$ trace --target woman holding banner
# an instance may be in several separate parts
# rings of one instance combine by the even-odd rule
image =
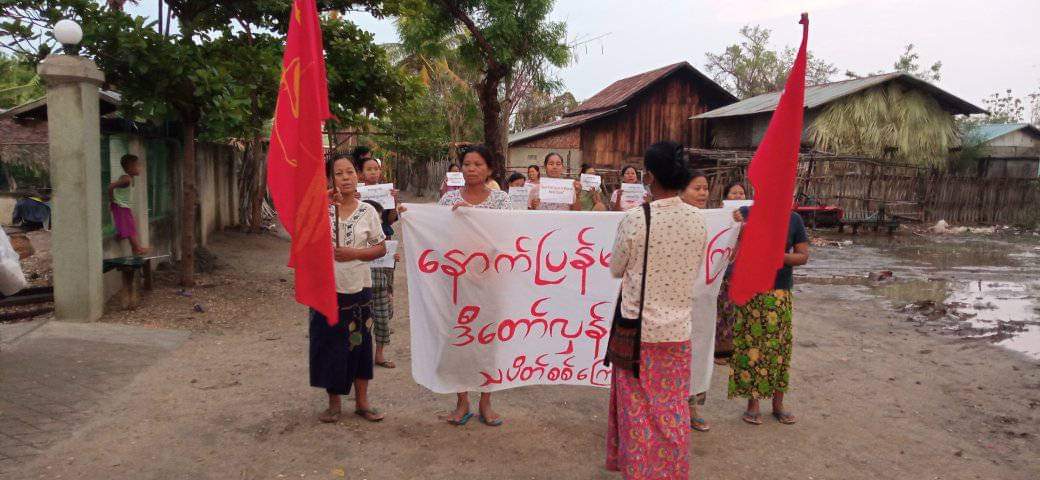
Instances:
[[[458,190],[463,187],[455,186],[450,186],[447,184],[448,180],[446,176],[442,181],[440,188],[440,195],[442,196],[451,191]],[[455,173],[460,172],[460,166],[456,163],[452,163],[448,168],[447,172],[451,173]]]
[[[706,240],[706,222],[695,208],[683,202],[679,195],[691,178],[682,146],[674,142],[661,142],[650,146],[645,156],[649,187],[655,201],[627,211],[619,226],[610,266],[612,275],[623,279],[608,349],[608,360],[613,363],[607,442],[607,469],[622,472],[624,479],[689,478],[689,409],[686,401],[690,384],[691,294],[695,280],[695,271],[703,259]]]
[[[735,320],[735,305],[729,300],[728,289],[732,265],[726,271],[718,298],[715,344],[716,365],[726,365],[733,352],[733,327]],[[738,181],[727,184],[723,191],[723,200],[736,201],[747,199],[743,182]],[[732,257],[736,255],[734,251]]]
[[[537,183],[532,186],[530,192],[530,203],[529,208],[532,210],[550,210],[554,211],[581,210],[581,205],[579,198],[582,189],[579,181],[574,180],[574,194],[572,204],[563,203],[543,202],[540,199],[540,193],[541,183]],[[553,152],[546,155],[544,162],[545,172],[546,178],[553,179],[559,179],[563,177],[564,169],[564,164],[563,157],[557,153]]]
[[[374,323],[373,331],[375,343],[375,365],[389,369],[396,368],[395,362],[385,359],[384,349],[390,343],[391,335],[391,329],[390,324],[393,317],[393,298],[394,268],[378,267],[371,268],[372,282],[372,315]],[[360,182],[369,185],[377,185],[385,182],[381,163],[370,155],[353,158],[360,174]],[[398,215],[395,210],[376,207],[381,220],[381,227],[387,239],[391,239],[395,233],[391,225],[398,220]],[[391,194],[396,202],[398,198],[398,190],[392,190]]]
[[[466,185],[459,190],[447,192],[439,201],[440,205],[451,206],[455,209],[462,207],[468,207],[503,210],[508,209],[510,205],[508,194],[500,190],[488,188],[487,183],[494,169],[493,156],[485,145],[469,145],[460,150],[460,162]],[[459,392],[457,396],[457,408],[445,418],[447,422],[457,426],[465,425],[473,416],[470,410],[468,392]],[[504,422],[492,409],[490,392],[482,392],[478,406],[479,420],[487,426],[500,426]]]
[[[384,414],[371,407],[367,393],[368,382],[373,378],[373,356],[371,328],[372,278],[368,262],[386,255],[385,238],[376,209],[356,199],[358,172],[350,156],[338,153],[329,163],[328,172],[333,182],[334,202],[329,208],[335,262],[334,271],[339,310],[338,323],[330,326],[326,317],[314,310],[310,310],[309,343],[310,382],[312,386],[326,389],[330,405],[319,417],[320,422],[337,423],[341,416],[341,396],[349,394],[352,384],[355,388],[355,414],[369,421],[378,422],[384,418]]]

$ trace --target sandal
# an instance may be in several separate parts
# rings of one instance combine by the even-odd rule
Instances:
[[[385,360],[381,362],[376,362],[375,365],[378,366],[388,369],[392,369],[396,368],[396,364],[393,361]]]
[[[761,413],[756,413],[752,414],[751,412],[745,411],[742,417],[743,421],[749,424],[756,425],[762,425]]]
[[[461,417],[457,419],[453,418],[447,418],[446,420],[449,424],[457,426],[464,426],[475,414],[468,412]]]
[[[370,422],[378,422],[382,421],[385,417],[380,411],[374,408],[370,408],[366,409],[359,409],[355,410],[355,414]]]
[[[778,422],[785,425],[791,425],[796,423],[796,419],[794,415],[784,411],[779,412],[775,411],[772,412],[772,416],[777,419]]]
[[[320,422],[325,423],[336,423],[340,421],[341,415],[341,411],[337,411],[333,412],[330,408],[320,414],[318,418]]]
[[[701,418],[691,418],[691,423],[690,425],[693,430],[701,432],[706,432],[710,431],[711,427],[707,423],[705,419]]]
[[[493,427],[497,427],[501,426],[504,422],[501,418],[490,420],[483,416],[484,415],[479,415],[478,419],[482,423],[487,426]]]

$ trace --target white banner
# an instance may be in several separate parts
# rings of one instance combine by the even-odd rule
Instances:
[[[396,208],[396,204],[392,194],[395,186],[391,183],[386,184],[364,185],[358,185],[358,191],[362,201],[368,200],[372,200],[378,203],[385,209],[392,209]]]
[[[543,203],[568,204],[573,204],[575,200],[574,180],[567,179],[541,178],[539,185],[539,200]]]
[[[409,205],[402,217],[411,322],[412,372],[416,382],[437,393],[469,391],[494,391],[528,385],[563,384],[609,387],[611,370],[602,365],[620,284],[609,273],[610,256],[622,212],[571,212],[492,210],[469,208],[452,209],[428,205]],[[696,307],[691,313],[694,324],[694,387],[691,393],[701,392],[701,378],[710,378],[713,355],[716,297],[737,232],[729,211],[703,210],[708,226],[706,263],[697,268],[694,292]]]

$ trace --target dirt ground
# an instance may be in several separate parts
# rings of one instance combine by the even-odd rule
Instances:
[[[507,422],[499,429],[472,422],[460,429],[437,420],[437,414],[454,406],[454,397],[430,393],[412,381],[409,369],[409,333],[403,268],[397,276],[396,332],[388,356],[399,364],[396,370],[377,369],[371,392],[375,404],[389,413],[386,421],[374,425],[351,415],[336,425],[321,424],[315,419],[325,400],[323,392],[308,386],[306,311],[292,300],[291,272],[285,267],[288,244],[277,237],[227,233],[209,247],[223,263],[188,294],[173,286],[170,273],[137,311],[108,314],[104,321],[191,330],[193,335],[183,346],[136,377],[129,387],[114,393],[89,422],[30,463],[9,474],[9,478],[146,479],[306,478],[392,479],[431,478],[472,479],[578,479],[621,478],[603,469],[608,391],[583,387],[527,387],[496,394],[496,407]],[[925,332],[881,301],[850,286],[803,283],[796,288],[795,348],[789,405],[801,421],[788,427],[771,421],[755,428],[738,420],[744,404],[725,398],[725,368],[717,368],[705,412],[714,430],[692,435],[692,478],[703,479],[1040,479],[1040,362],[988,343]]]

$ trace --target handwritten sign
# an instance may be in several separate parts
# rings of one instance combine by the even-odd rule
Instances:
[[[387,184],[365,185],[360,185],[358,188],[362,201],[368,200],[372,200],[382,205],[384,209],[392,209],[396,208],[396,203],[391,193],[394,188],[392,183]]]
[[[538,212],[443,208],[430,205],[409,205],[402,218],[408,285],[411,329],[412,370],[415,381],[438,394],[465,391],[494,391],[528,385],[579,385],[609,387],[611,371],[602,365],[620,281],[610,276],[609,265],[617,227],[624,213]],[[690,315],[703,344],[713,348],[716,300],[724,268],[738,228],[727,210],[701,210],[708,223],[706,263],[699,267],[693,294],[700,304]],[[691,375],[710,378],[713,352],[695,352],[702,364]]]
[[[621,194],[620,205],[622,210],[627,210],[643,204],[646,198],[646,192],[645,188],[642,184],[634,183],[636,184],[622,183],[621,188]]]
[[[522,187],[509,187],[509,199],[512,210],[526,210],[529,208],[530,196],[530,187],[526,186]]]
[[[743,207],[751,207],[755,201],[752,200],[723,200],[723,207],[727,209],[735,209]]]
[[[602,181],[602,177],[598,175],[588,174],[580,174],[580,182],[583,189],[587,191],[591,191],[600,188]]]
[[[539,199],[542,203],[563,204],[569,205],[574,203],[575,199],[575,189],[573,180],[567,179],[541,178],[539,186]]]
[[[394,268],[396,264],[394,257],[398,246],[398,241],[388,240],[385,243],[386,251],[386,255],[370,262],[370,268]]]
[[[453,187],[461,187],[465,185],[464,177],[462,172],[446,172],[446,185]]]

